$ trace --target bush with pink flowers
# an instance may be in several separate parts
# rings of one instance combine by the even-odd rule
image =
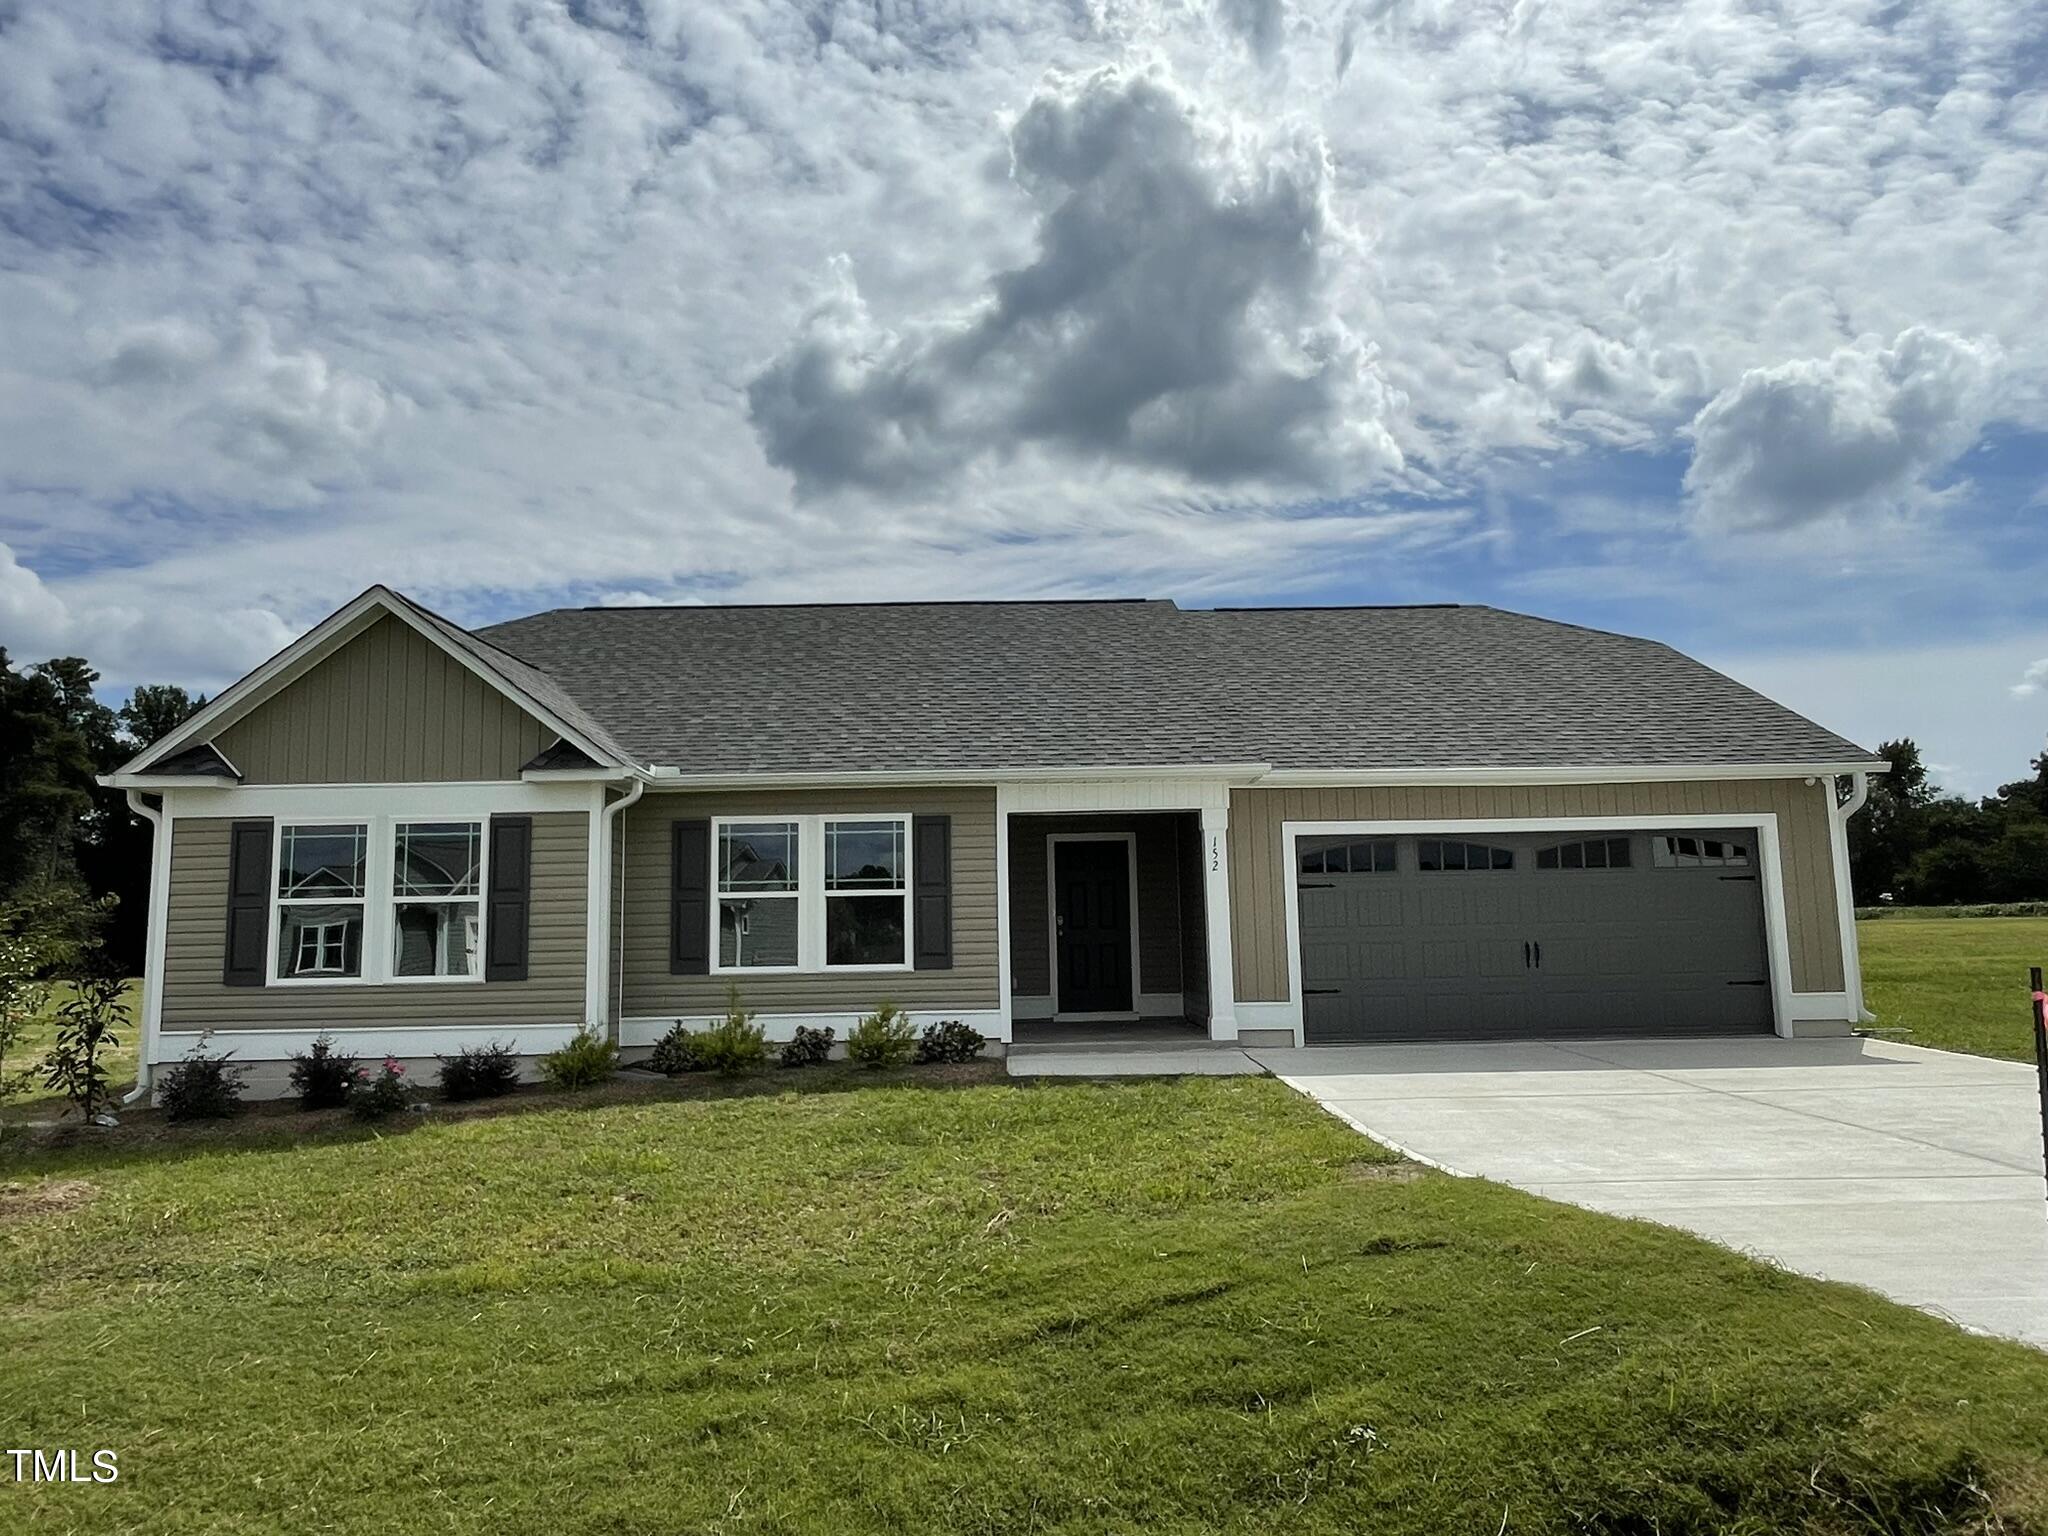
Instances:
[[[349,1106],[357,1117],[366,1120],[378,1120],[405,1109],[411,1101],[412,1093],[403,1063],[387,1056],[376,1068],[359,1068],[354,1088],[348,1096]]]

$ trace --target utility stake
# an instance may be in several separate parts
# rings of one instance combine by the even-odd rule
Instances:
[[[2041,966],[2030,967],[2030,979],[2033,1031],[2042,1116],[2044,1176],[2048,1176],[2048,993],[2044,993],[2043,972]]]

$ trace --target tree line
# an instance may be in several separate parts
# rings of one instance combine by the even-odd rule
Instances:
[[[1868,802],[1849,827],[1852,882],[1858,901],[1865,904],[1942,905],[2048,900],[2048,750],[2031,760],[2032,777],[2004,784],[1994,794],[1975,800],[1937,792],[1915,742],[1906,738],[1881,744],[1877,752],[1891,763],[1891,772],[1873,777]]]

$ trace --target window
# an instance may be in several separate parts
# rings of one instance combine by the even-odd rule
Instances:
[[[824,823],[825,865],[825,961],[826,967],[902,965],[906,958],[906,905],[908,896],[905,823],[900,819],[829,820]]]
[[[1626,836],[1570,842],[1539,849],[1536,855],[1536,867],[1540,870],[1624,869],[1631,866],[1630,842]]]
[[[1470,872],[1513,869],[1513,852],[1509,849],[1465,842],[1426,839],[1418,842],[1418,869],[1427,872]]]
[[[277,979],[350,979],[361,975],[367,880],[368,827],[364,824],[286,824],[278,830],[276,885]]]
[[[713,818],[716,925],[713,973],[755,970],[802,971],[908,968],[911,950],[909,815],[805,816],[771,819]]]
[[[1393,873],[1397,870],[1396,843],[1391,840],[1356,841],[1328,838],[1302,838],[1298,844],[1300,872],[1304,874],[1347,873]]]
[[[719,826],[717,842],[718,916],[718,964],[723,969],[791,969],[799,966],[800,871],[800,825],[799,821],[726,822]]]
[[[1747,845],[1727,840],[1685,835],[1660,835],[1652,839],[1653,865],[1663,868],[1699,867],[1747,867],[1750,862],[1750,851]]]
[[[455,977],[472,978],[477,975],[481,921],[480,871],[483,836],[482,823],[472,822],[398,822],[393,829],[392,901],[392,977],[397,978]]]

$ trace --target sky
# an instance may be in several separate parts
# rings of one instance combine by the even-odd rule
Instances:
[[[593,0],[0,4],[0,639],[16,662],[82,652],[117,690],[147,680],[216,689],[377,580],[470,624],[562,604],[1153,595],[1189,604],[1480,602],[1667,640],[1864,743],[1913,734],[1947,788],[1977,795],[2021,774],[2048,734],[2048,16],[2033,0],[1710,0],[1010,0]]]

